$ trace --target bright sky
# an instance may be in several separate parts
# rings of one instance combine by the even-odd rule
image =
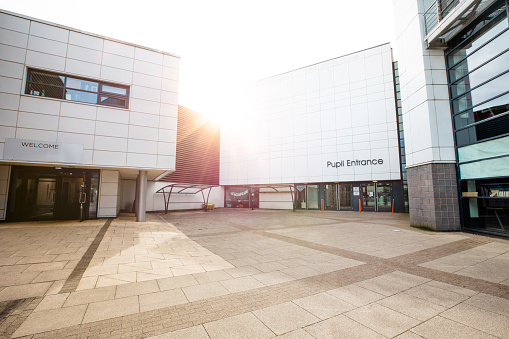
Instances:
[[[208,115],[217,114],[229,99],[235,87],[244,84],[289,71],[394,40],[394,30],[392,0],[310,0],[306,1],[292,0],[143,0],[87,0],[83,1],[59,0],[0,0],[0,8],[93,33],[177,54],[181,57],[179,104]]]

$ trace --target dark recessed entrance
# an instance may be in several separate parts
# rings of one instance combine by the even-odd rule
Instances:
[[[97,210],[99,183],[99,170],[79,169],[59,169],[44,167],[12,166],[11,170],[7,216],[7,221],[20,221],[66,219],[95,219],[97,215]]]

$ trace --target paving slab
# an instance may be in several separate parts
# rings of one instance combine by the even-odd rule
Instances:
[[[82,323],[88,323],[106,319],[110,319],[140,312],[140,307],[139,303],[138,296],[131,296],[133,297],[121,298],[117,299],[98,302],[89,303]]]
[[[318,294],[294,300],[293,302],[310,313],[321,319],[327,319],[345,312],[351,310],[355,308],[355,306],[346,302],[327,293],[323,292]]]
[[[251,313],[247,313],[204,324],[204,326],[210,338],[237,338],[254,339],[258,338],[261,339],[275,337],[274,333],[257,318]]]
[[[79,306],[69,307],[49,310],[45,310],[40,312],[33,312],[21,325],[14,334],[13,337],[18,337],[53,330],[67,327],[80,324],[87,308],[84,304]]]
[[[0,323],[0,336],[36,335],[41,338],[80,337],[134,337],[187,338],[279,336],[283,338],[338,337],[393,337],[410,339],[424,337],[484,337],[503,337],[508,331],[504,323],[509,323],[509,276],[505,278],[509,248],[509,241],[460,233],[432,233],[410,228],[407,216],[382,213],[363,213],[306,211],[220,210],[209,212],[173,212],[167,215],[147,214],[147,222],[135,223],[133,215],[124,215],[112,220],[86,263],[79,264],[105,224],[104,220],[92,223],[71,221],[0,224],[0,309],[12,310]],[[74,290],[63,290],[72,280]],[[67,311],[71,316],[69,322],[64,321]],[[57,319],[46,319],[53,314]]]
[[[349,338],[356,339],[354,338],[362,339],[367,338],[380,339],[387,338],[382,335],[363,325],[343,315],[340,315],[306,327],[303,329],[314,338]]]
[[[252,312],[259,319],[276,334],[282,334],[308,325],[319,321],[320,319],[314,316],[307,311],[293,303],[289,302]]]
[[[424,338],[450,339],[451,338],[470,338],[493,339],[497,337],[472,327],[438,316],[437,316],[413,328],[411,331]]]
[[[170,307],[175,305],[187,303],[188,301],[185,294],[183,293],[181,289],[176,289],[172,290],[139,295],[140,311],[143,312],[149,311],[157,309]]]
[[[345,313],[345,316],[387,337],[393,337],[400,334],[421,323],[421,321],[410,317],[403,314],[377,304],[370,304]]]

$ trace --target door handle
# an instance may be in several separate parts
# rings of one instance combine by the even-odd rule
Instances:
[[[86,193],[81,193],[80,196],[79,203],[81,204],[85,204],[86,202]]]

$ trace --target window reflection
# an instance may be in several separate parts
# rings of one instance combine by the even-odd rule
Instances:
[[[89,103],[93,103],[93,104],[97,103],[97,94],[86,92],[74,90],[71,90],[67,89],[66,92],[66,100],[76,101],[80,102]]]
[[[485,46],[483,48],[480,53],[476,53],[470,56],[455,66],[449,71],[450,81],[453,82],[460,78],[464,76],[485,62],[495,57],[501,53],[507,51],[508,46],[506,41],[509,41],[509,30],[504,33],[491,42]],[[507,61],[497,61],[498,63],[502,63]],[[507,57],[507,52],[504,56]]]
[[[484,85],[473,90],[454,100],[453,101],[453,112],[460,112],[467,109],[480,104],[487,100],[491,99],[505,92],[509,89],[507,85],[509,80],[509,73],[506,73],[489,82]]]
[[[28,69],[28,82],[25,90],[25,94],[54,98],[93,104],[98,104],[123,108],[128,108],[129,94],[129,87],[118,85],[83,79],[67,77],[63,75],[43,71]]]
[[[116,94],[125,95],[127,95],[127,89],[125,88],[118,87],[107,85],[103,85],[102,87],[102,91],[105,92]]]
[[[507,52],[478,69],[471,73],[467,76],[463,78],[451,86],[451,96],[454,97],[460,95],[498,75],[508,70],[509,66],[509,52]]]
[[[459,114],[454,117],[455,128],[458,129],[465,127],[468,125],[501,115],[505,113],[509,112],[509,105],[508,103],[509,95],[505,95],[504,97],[506,103],[498,106],[484,107],[488,105],[487,104],[479,106],[479,109],[467,111]],[[499,99],[488,102],[494,104]]]
[[[466,45],[454,52],[448,56],[448,63],[450,67],[460,61],[467,56],[469,56],[485,43],[508,27],[508,23],[507,20],[502,20],[502,18],[499,18],[501,21],[497,24],[490,30],[484,34],[471,41]]]
[[[84,80],[71,78],[67,78],[67,80],[66,87],[76,89],[93,92],[98,92],[99,83]]]
[[[479,124],[460,130],[456,132],[456,142],[458,147],[471,144],[496,137],[505,135],[509,134],[509,115],[503,115],[496,119],[489,120],[483,123]]]

